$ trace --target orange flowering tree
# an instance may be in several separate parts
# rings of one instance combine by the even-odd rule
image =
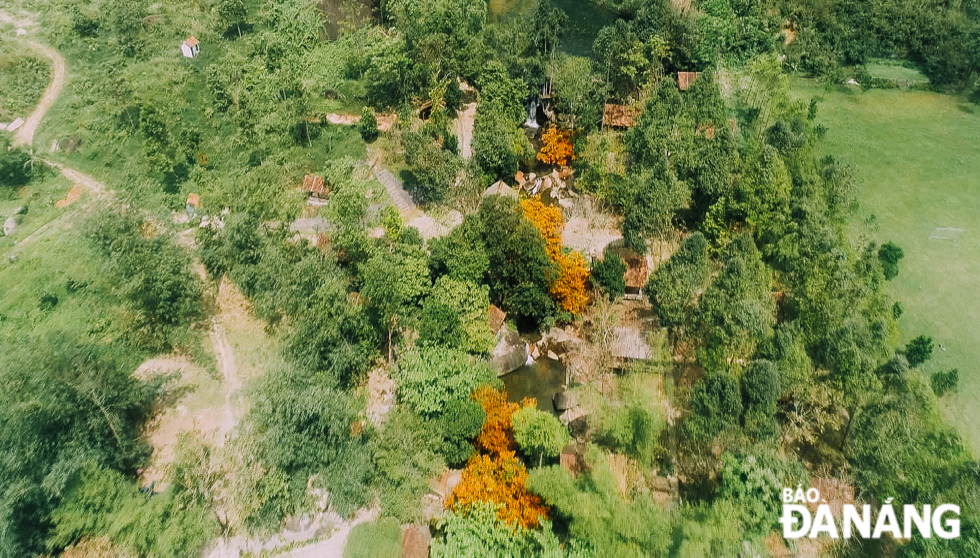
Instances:
[[[527,528],[539,528],[541,518],[546,520],[548,509],[539,496],[529,493],[526,487],[528,473],[525,467],[516,457],[514,451],[503,451],[495,458],[485,455],[476,455],[471,458],[462,473],[460,481],[448,498],[446,504],[447,508],[457,511],[468,507],[477,502],[488,502],[498,504],[498,518],[512,524],[516,521],[521,526]]]
[[[586,261],[583,255],[577,252],[561,253],[556,260],[560,267],[560,275],[552,286],[550,294],[561,306],[565,310],[574,314],[580,313],[588,303],[589,299],[586,291],[590,274]]]
[[[556,165],[565,166],[576,159],[571,141],[571,131],[563,130],[551,125],[542,136],[543,146],[537,155],[537,159],[549,165]]]
[[[486,415],[482,429],[475,441],[477,449],[496,457],[503,452],[515,450],[517,446],[514,440],[511,416],[522,407],[536,406],[536,401],[532,399],[524,399],[521,405],[508,402],[506,392],[496,390],[488,386],[482,386],[473,393],[472,398],[482,406]]]
[[[525,217],[539,230],[546,241],[547,251],[551,259],[559,264],[559,275],[552,285],[550,294],[565,311],[575,314],[580,313],[588,302],[587,290],[589,271],[584,256],[576,252],[564,253],[561,239],[564,223],[560,209],[545,205],[538,199],[525,199],[521,203]]]

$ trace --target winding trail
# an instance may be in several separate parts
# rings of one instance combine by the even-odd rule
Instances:
[[[464,159],[470,159],[472,156],[472,140],[477,103],[474,102],[462,105],[464,109],[458,112],[456,123],[456,132],[459,144],[460,154]]]
[[[14,147],[32,144],[35,133],[46,113],[59,97],[66,82],[66,67],[64,58],[53,48],[28,40],[25,42],[34,50],[50,59],[52,63],[52,79],[42,96],[38,105],[25,122],[15,133],[12,144]]]

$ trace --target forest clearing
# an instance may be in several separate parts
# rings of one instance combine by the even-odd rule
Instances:
[[[929,331],[942,347],[923,370],[928,374],[955,368],[960,371],[961,391],[950,400],[949,416],[976,453],[980,448],[980,432],[974,427],[980,420],[980,375],[975,363],[980,362],[980,346],[975,342],[980,332],[980,292],[976,287],[980,271],[980,184],[976,181],[980,171],[980,111],[960,98],[932,92],[914,92],[888,89],[863,92],[854,86],[825,93],[822,85],[801,82],[794,92],[805,98],[821,98],[817,121],[829,128],[821,152],[838,155],[841,161],[853,165],[861,185],[857,195],[860,208],[850,227],[852,235],[867,235],[881,242],[894,241],[905,250],[902,273],[891,283],[891,289],[905,306],[903,342],[907,342],[915,331]]]

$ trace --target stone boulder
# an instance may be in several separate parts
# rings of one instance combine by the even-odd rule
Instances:
[[[21,223],[21,219],[20,215],[15,215],[8,218],[4,223],[3,227],[3,231],[5,236],[9,236],[13,234],[17,229]]]
[[[510,329],[505,327],[498,334],[498,341],[491,355],[491,365],[496,372],[498,376],[506,374],[524,365],[528,362],[530,356],[527,344],[516,331]]]
[[[570,391],[563,391],[555,394],[553,401],[554,406],[557,411],[565,411],[575,407],[577,403],[575,395]]]

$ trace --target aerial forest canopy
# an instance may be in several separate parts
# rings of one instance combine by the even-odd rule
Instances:
[[[784,555],[915,557],[980,555],[980,463],[945,417],[944,399],[959,389],[959,369],[927,374],[935,332],[903,330],[903,305],[888,290],[912,254],[888,239],[853,233],[859,183],[845,153],[827,153],[819,100],[796,95],[793,80],[813,80],[826,90],[911,87],[870,73],[871,61],[889,60],[927,76],[912,87],[980,100],[980,7],[975,2],[671,0],[490,1],[134,0],[13,0],[2,9],[30,40],[62,57],[62,87],[31,141],[0,130],[0,251],[0,522],[0,556],[198,556],[248,536],[284,554],[283,529],[350,533],[344,556],[400,556],[402,541],[420,536],[435,557],[592,557]],[[779,520],[783,488],[819,486],[836,504],[960,505],[960,537],[784,540]],[[0,17],[0,90],[3,116],[25,116],[42,95],[38,62]]]

